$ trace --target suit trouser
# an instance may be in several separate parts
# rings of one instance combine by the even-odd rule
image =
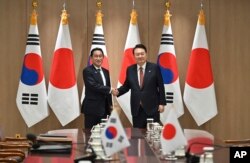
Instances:
[[[84,119],[85,117],[84,121],[85,119],[85,124],[84,122],[85,129],[90,129],[94,126],[100,123],[101,121],[101,119],[103,119],[107,118],[107,115],[106,114],[102,116],[94,115],[85,114]]]
[[[100,116],[101,115],[84,114],[85,116],[85,122],[84,124],[85,128],[90,129],[94,126],[100,123],[101,121],[101,119],[106,119],[109,114],[110,116],[110,107],[107,99],[105,99],[105,111],[104,115]]]
[[[141,105],[140,107],[137,115],[132,117],[133,119],[133,127],[136,128],[144,128],[145,130],[147,123],[147,118],[153,118],[154,120],[154,122],[159,122],[160,124],[160,115],[158,111],[153,115],[149,116],[147,115],[145,111],[142,107]]]

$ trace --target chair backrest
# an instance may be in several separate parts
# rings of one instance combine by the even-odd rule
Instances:
[[[25,153],[21,150],[17,149],[0,149],[0,162],[13,163],[18,163],[23,161],[25,157]]]
[[[15,163],[23,162],[28,151],[31,145],[30,141],[25,138],[21,137],[15,138],[17,137],[4,137],[0,135],[1,136],[0,145],[0,162]]]

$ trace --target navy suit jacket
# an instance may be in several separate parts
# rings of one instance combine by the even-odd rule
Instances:
[[[101,116],[105,115],[106,112],[110,113],[110,110],[112,105],[112,101],[110,91],[111,87],[110,86],[110,82],[109,71],[106,69],[102,67],[102,70],[104,74],[106,81],[106,86],[103,85],[103,82],[101,77],[100,72],[97,71],[93,65],[86,67],[83,71],[83,78],[85,85],[85,98],[84,98],[81,110],[82,113],[87,114]]]
[[[131,112],[133,116],[137,116],[140,106],[140,102],[147,115],[151,116],[157,113],[158,111],[158,107],[161,103],[161,105],[165,105],[166,103],[164,86],[163,81],[161,74],[160,69],[157,65],[153,63],[147,62],[146,65],[144,76],[143,86],[144,87],[140,88],[138,80],[138,76],[137,65],[135,64],[128,67],[126,73],[126,78],[124,83],[119,89],[118,87],[119,95],[117,96],[120,96],[131,90]]]

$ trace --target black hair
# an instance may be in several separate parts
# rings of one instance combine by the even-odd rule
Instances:
[[[97,48],[93,48],[90,53],[90,57],[92,57],[95,51],[101,51],[102,55],[104,56],[103,50],[101,48],[95,47]]]
[[[144,49],[147,54],[147,49],[145,45],[141,44],[137,44],[133,49],[133,55],[135,50],[135,49],[140,48]]]

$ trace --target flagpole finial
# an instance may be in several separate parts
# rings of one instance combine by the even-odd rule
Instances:
[[[171,5],[171,3],[167,0],[165,4],[166,9],[169,10]]]
[[[61,21],[63,25],[67,25],[68,23],[68,16],[69,16],[66,10],[66,5],[64,2],[63,7],[63,8],[61,16]]]
[[[32,7],[34,11],[37,7],[38,5],[38,2],[35,0],[32,1]]]
[[[132,11],[130,15],[131,17],[131,21],[130,19],[131,24],[135,25],[136,23],[137,25],[137,17],[138,15],[135,9],[132,9]]]
[[[96,3],[96,5],[99,11],[100,9],[101,11],[102,4],[101,0],[98,0]]]
[[[98,9],[97,13],[96,14],[96,25],[102,25],[102,17],[105,15],[103,15],[101,10],[102,4],[101,0],[98,0],[96,3],[96,5]]]
[[[201,8],[199,13],[198,22],[200,25],[205,25],[205,16],[203,8],[203,0],[200,1],[200,6]]]
[[[169,26],[170,24],[170,17],[172,16],[169,11],[170,10],[167,10],[164,15],[164,25]]]
[[[101,11],[102,10],[98,10],[96,16],[96,25],[102,25],[102,17],[104,16]]]
[[[205,15],[203,9],[201,9],[199,13],[198,22],[200,25],[205,25]]]
[[[31,25],[36,25],[37,23],[37,14],[36,9],[38,5],[37,1],[35,0],[32,1],[32,6],[33,10],[31,16]]]
[[[166,11],[164,15],[164,25],[169,26],[170,24],[170,18],[172,15],[171,16],[169,9],[170,11],[170,6],[171,6],[170,2],[167,0],[165,4]]]

